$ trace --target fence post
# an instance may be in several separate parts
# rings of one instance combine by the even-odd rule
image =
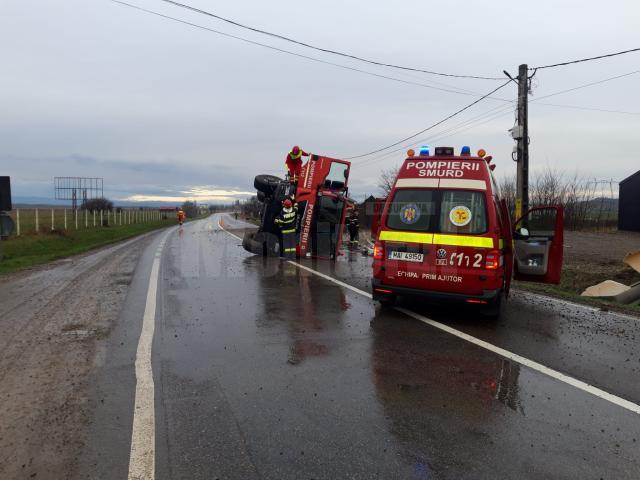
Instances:
[[[84,211],[85,227],[86,228],[88,228],[88,214],[86,208]]]
[[[39,233],[39,223],[38,210],[36,207],[35,212],[35,227],[36,233]]]
[[[17,232],[16,232],[19,237],[21,233],[20,214],[20,209],[18,209],[17,208],[16,213]]]
[[[78,210],[76,209],[74,209],[75,221],[75,230],[78,230]]]
[[[102,227],[104,226],[103,215],[103,210],[100,210],[100,226]]]
[[[120,220],[119,224],[122,225],[122,210],[120,210],[120,216],[119,214]]]
[[[51,231],[54,231],[54,210],[52,207],[51,212]]]
[[[93,226],[95,229],[96,225],[96,211],[94,210],[92,211],[93,217]]]
[[[67,210],[65,207],[64,212],[64,229],[66,232],[67,228]]]

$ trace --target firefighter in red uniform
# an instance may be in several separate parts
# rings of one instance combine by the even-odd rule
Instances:
[[[302,156],[309,156],[310,154],[304,151],[298,146],[294,146],[289,153],[286,158],[286,164],[289,174],[290,182],[297,184],[301,169],[302,165]]]
[[[275,220],[274,222],[280,227],[282,236],[282,249],[284,258],[291,259],[295,259],[296,253],[296,236],[297,214],[297,204],[294,204],[290,198],[286,198],[283,203],[283,209]]]
[[[177,219],[180,225],[182,226],[183,222],[184,223],[186,216],[183,210],[181,208],[177,213]]]

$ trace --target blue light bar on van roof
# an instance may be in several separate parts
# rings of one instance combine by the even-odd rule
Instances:
[[[461,152],[460,154],[461,156],[470,155],[471,153],[470,147],[468,146],[464,146],[461,148]]]
[[[420,147],[419,155],[422,156],[429,156],[430,154],[430,147],[427,145]]]

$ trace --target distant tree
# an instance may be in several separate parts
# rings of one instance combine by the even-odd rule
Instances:
[[[185,201],[182,205],[181,207],[182,209],[185,213],[188,218],[194,218],[198,216],[198,207],[196,202],[189,201]]]
[[[113,203],[106,198],[102,197],[103,198],[96,198],[87,200],[83,205],[83,209],[87,210],[91,212],[96,211],[111,211],[113,208]]]
[[[378,187],[383,194],[383,196],[388,196],[394,184],[399,171],[400,166],[396,166],[385,170],[382,170],[378,179]]]
[[[240,209],[242,214],[245,218],[252,219],[259,219],[262,208],[262,204],[257,200],[257,196],[253,196],[241,203]]]

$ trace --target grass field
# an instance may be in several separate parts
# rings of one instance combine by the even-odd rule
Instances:
[[[80,253],[157,229],[175,225],[177,221],[172,217],[165,220],[158,220],[126,225],[117,225],[106,227],[75,228],[65,231],[56,229],[52,231],[49,223],[49,228],[41,228],[41,233],[34,233],[33,228],[20,236],[12,235],[7,241],[0,241],[0,275],[32,266],[41,264]]]

